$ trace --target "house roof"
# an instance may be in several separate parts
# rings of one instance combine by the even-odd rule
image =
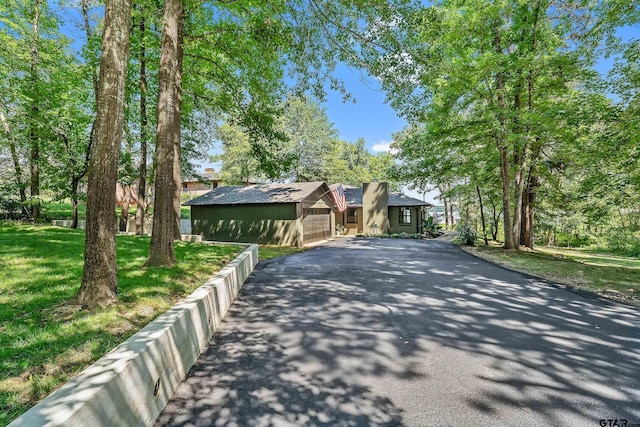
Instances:
[[[182,182],[185,183],[200,182],[205,181],[218,182],[222,180],[213,172],[205,172],[198,176],[183,179]]]
[[[301,202],[319,188],[324,185],[326,188],[325,182],[306,182],[302,183],[274,184],[264,184],[244,186],[233,186],[219,187],[199,197],[184,203],[185,206],[204,205],[228,205],[251,204],[292,203]]]
[[[407,206],[431,206],[431,204],[408,196],[400,192],[390,191],[389,192],[388,206],[400,207]],[[348,207],[362,207],[363,201],[363,191],[362,187],[348,187],[344,186],[346,203]]]

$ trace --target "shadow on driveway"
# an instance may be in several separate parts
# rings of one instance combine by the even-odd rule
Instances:
[[[340,241],[285,258],[261,263],[246,284],[222,326],[157,421],[157,425],[417,425],[598,425],[602,418],[627,419],[629,424],[640,423],[640,314],[635,308],[577,294],[503,269],[473,257],[447,242],[379,239]]]

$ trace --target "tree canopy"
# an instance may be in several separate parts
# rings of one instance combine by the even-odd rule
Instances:
[[[154,221],[165,240],[154,239],[150,256],[160,264],[174,263],[172,241],[179,235],[180,177],[193,172],[192,160],[207,157],[215,139],[223,145],[215,160],[221,162],[223,179],[229,183],[321,180],[354,184],[378,178],[420,189],[438,188],[449,213],[455,205],[465,222],[480,226],[495,239],[502,238],[506,248],[516,249],[563,235],[609,236],[621,232],[628,247],[640,246],[639,133],[640,41],[635,37],[620,37],[620,29],[639,29],[640,6],[629,1],[519,0],[439,0],[426,4],[412,0],[336,1],[320,0],[256,1],[134,0],[129,8],[124,0],[62,2],[38,0],[5,0],[0,6],[0,208],[4,215],[40,221],[42,198],[69,198],[74,206],[74,223],[90,175],[99,168],[100,142],[115,144],[108,157],[115,167],[97,173],[116,180],[128,196],[121,213],[126,228],[129,202],[136,205],[136,233],[142,234],[155,197]],[[347,101],[351,97],[333,71],[340,62],[364,70],[379,80],[389,102],[410,124],[394,135],[394,153],[370,154],[363,140],[343,141],[321,105],[329,89],[340,92]],[[110,55],[125,60],[115,73],[122,73],[122,132],[114,110],[106,124],[98,120],[110,94],[102,60]],[[108,50],[101,35],[116,15],[124,23],[123,45]],[[111,208],[110,182],[89,205],[88,219],[96,205]],[[605,56],[614,64],[605,77],[593,68]],[[64,16],[73,18],[78,31],[72,31]]]
[[[397,188],[397,183],[394,178],[394,157],[389,153],[372,154],[366,149],[364,139],[359,139],[353,143],[341,140],[336,129],[323,108],[315,101],[302,97],[290,96],[279,105],[281,113],[274,125],[274,129],[281,134],[282,141],[272,155],[279,160],[276,168],[261,163],[253,154],[249,131],[240,124],[224,123],[216,127],[216,137],[221,143],[222,153],[211,158],[221,163],[220,179],[227,184],[239,184],[274,180],[294,182],[325,181],[332,183],[339,182],[351,185],[357,185],[375,179],[391,181],[392,187]]]
[[[414,29],[401,54],[382,55],[371,63],[387,92],[390,101],[412,124],[397,136],[395,145],[403,162],[399,177],[418,186],[429,184],[444,189],[445,196],[456,198],[461,205],[478,209],[482,202],[496,193],[501,195],[502,229],[506,248],[533,247],[535,235],[535,208],[542,205],[543,223],[550,224],[549,218],[567,207],[560,198],[549,204],[560,193],[574,193],[571,199],[588,201],[583,205],[608,206],[601,214],[610,215],[614,207],[637,213],[639,207],[632,193],[637,161],[637,135],[622,129],[636,129],[637,82],[632,77],[637,70],[636,40],[624,43],[614,37],[618,25],[637,25],[638,7],[616,2],[586,4],[570,1],[453,1],[444,0],[420,9],[407,20]],[[609,55],[619,53],[606,85],[594,68],[599,45]],[[598,200],[595,194],[608,195]]]

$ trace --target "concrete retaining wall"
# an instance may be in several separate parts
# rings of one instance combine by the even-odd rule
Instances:
[[[203,238],[201,235],[181,234],[181,240],[186,242],[199,243],[203,242]]]
[[[11,427],[28,426],[151,426],[214,333],[245,280],[258,262],[258,245],[249,245],[238,257],[187,298],[170,309],[110,352],[10,424]]]

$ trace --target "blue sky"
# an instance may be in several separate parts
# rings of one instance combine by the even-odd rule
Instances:
[[[402,129],[407,122],[398,116],[395,112],[385,101],[385,96],[376,80],[359,70],[340,65],[336,71],[336,76],[344,82],[345,88],[356,97],[356,103],[351,102],[343,103],[341,94],[334,92],[330,92],[327,97],[327,101],[324,105],[331,120],[339,131],[341,139],[354,143],[360,136],[365,139],[367,148],[373,152],[377,152],[386,147],[392,140],[392,134]]]
[[[389,146],[392,141],[392,134],[401,130],[408,123],[401,117],[385,102],[385,95],[376,79],[368,75],[363,71],[340,65],[336,70],[335,76],[342,80],[346,89],[354,96],[356,102],[343,102],[341,94],[334,92],[329,92],[324,106],[330,119],[338,130],[340,134],[340,138],[346,141],[353,142],[362,137],[366,142],[366,147],[373,153],[389,150]],[[403,192],[408,195],[438,205],[442,203],[436,198],[440,195],[436,190],[423,194],[404,188]]]

